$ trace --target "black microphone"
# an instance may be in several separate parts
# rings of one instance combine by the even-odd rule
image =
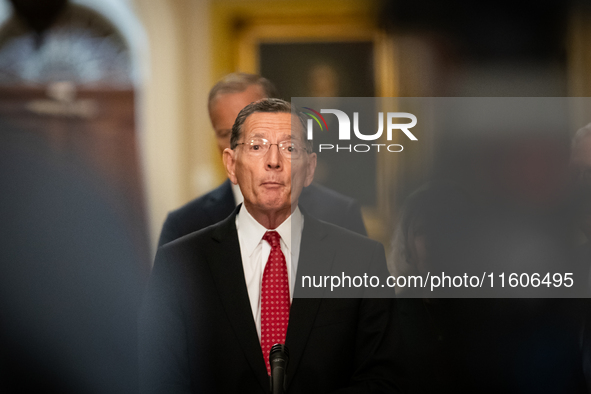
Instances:
[[[287,347],[283,344],[277,344],[273,345],[270,351],[269,360],[271,371],[270,382],[271,394],[284,394],[286,389],[285,385],[286,383],[286,371],[289,359],[289,353]]]

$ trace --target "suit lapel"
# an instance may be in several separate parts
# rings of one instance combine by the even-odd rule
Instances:
[[[297,284],[291,307],[286,342],[290,357],[288,369],[287,386],[289,386],[295,375],[301,360],[320,305],[322,300],[321,298],[297,298]],[[327,235],[325,230],[317,220],[308,215],[305,215],[304,224],[300,248],[300,255],[298,263],[298,272],[296,276],[296,281],[303,274],[309,274],[319,267],[320,263],[326,267],[327,264],[332,265],[334,255],[334,251],[329,248],[323,247],[322,240]]]
[[[235,222],[238,207],[233,214],[220,223],[213,235],[217,247],[208,252],[207,260],[225,311],[241,348],[263,390],[268,391],[269,382],[255,325],[245,282],[238,237]],[[297,289],[291,307],[286,342],[290,355],[287,383],[288,388],[296,373],[300,363],[322,299],[318,298],[297,298]],[[304,273],[312,272],[321,265],[332,265],[335,251],[325,247],[322,242],[328,233],[316,219],[304,214],[305,216],[299,257],[297,279]]]
[[[212,235],[218,246],[209,252],[207,258],[219,295],[228,318],[236,336],[238,343],[261,385],[265,391],[269,391],[269,382],[257,332],[250,305],[248,293],[245,282],[238,237],[235,225],[236,209],[233,214],[224,220]]]

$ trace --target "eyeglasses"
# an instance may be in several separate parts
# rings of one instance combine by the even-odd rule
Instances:
[[[272,145],[277,145],[279,151],[283,157],[289,160],[300,158],[303,154],[303,153],[308,151],[302,143],[296,141],[288,140],[273,144],[266,139],[262,138],[254,138],[247,141],[236,145],[245,145],[247,154],[257,157],[261,157],[266,155]]]

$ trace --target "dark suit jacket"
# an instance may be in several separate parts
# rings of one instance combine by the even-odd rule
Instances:
[[[161,231],[158,246],[161,246],[185,235],[204,228],[223,220],[233,212],[236,206],[230,180],[226,180],[221,186],[206,194],[193,200],[176,210],[169,213]],[[359,205],[355,200],[322,186],[313,184],[303,190],[299,200],[299,205],[305,209],[309,214],[319,219],[353,231],[363,235],[367,235]]]
[[[167,244],[159,249],[140,317],[140,356],[141,392],[147,393],[269,393],[269,381],[255,326],[243,273],[239,243],[233,214],[222,222]],[[395,392],[398,368],[394,360],[398,357],[394,299],[369,299],[353,298],[343,299],[297,298],[297,290],[292,302],[286,342],[290,356],[287,372],[287,393],[328,393],[342,388],[344,393],[370,393]],[[386,267],[382,244],[305,215],[298,270],[311,266],[355,259],[372,262],[371,267]]]

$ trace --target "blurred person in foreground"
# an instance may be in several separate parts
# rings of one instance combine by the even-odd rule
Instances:
[[[298,298],[297,278],[304,272],[343,267],[363,266],[382,276],[388,275],[382,245],[365,237],[316,219],[297,205],[301,190],[312,182],[317,159],[304,137],[304,129],[300,119],[292,114],[290,103],[277,99],[263,99],[247,106],[240,112],[232,129],[231,148],[224,150],[224,162],[229,179],[240,187],[244,200],[228,218],[217,224],[167,244],[159,249],[140,317],[140,378],[142,393],[269,393],[269,350],[274,343],[285,343],[290,352],[286,378],[287,393],[396,393],[399,373],[396,361],[399,356],[394,299],[332,298]]]
[[[277,97],[276,89],[270,81],[255,74],[238,73],[227,75],[210,90],[208,105],[210,120],[215,131],[217,144],[221,155],[225,149],[230,148],[230,139],[232,126],[240,110],[250,103],[264,98]],[[161,232],[158,246],[218,222],[228,217],[243,200],[240,189],[227,178],[221,186],[169,213]],[[303,189],[299,201],[309,214],[319,219],[332,223],[363,235],[367,235],[358,202],[323,186],[312,184]]]
[[[0,278],[0,393],[53,393],[134,394],[137,390],[137,317],[145,275],[143,263],[133,244],[133,237],[117,208],[118,196],[111,194],[108,186],[78,158],[56,154],[44,133],[19,130],[5,124],[0,124]]]
[[[404,274],[449,273],[454,269],[460,272],[476,267],[481,272],[529,272],[522,267],[541,265],[551,272],[571,272],[569,219],[566,207],[568,200],[568,142],[562,135],[556,139],[534,136],[516,140],[500,138],[495,145],[491,139],[465,147],[465,157],[447,171],[437,172],[430,182],[409,196],[402,211],[400,224],[394,239],[391,267]],[[586,393],[580,352],[581,304],[578,299],[538,298],[506,298],[510,293],[503,290],[490,299],[477,298],[468,292],[456,293],[455,298],[436,298],[436,292],[411,293],[407,299],[403,292],[397,292],[401,334],[405,341],[410,384],[409,391],[417,393],[560,393]]]

